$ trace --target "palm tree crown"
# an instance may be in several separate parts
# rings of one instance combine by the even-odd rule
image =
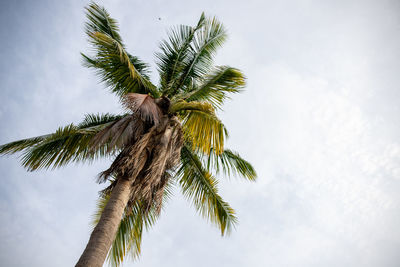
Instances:
[[[30,171],[64,166],[71,162],[87,162],[102,157],[114,157],[111,167],[99,174],[98,181],[110,183],[101,193],[95,223],[98,221],[119,179],[130,180],[131,192],[113,244],[108,254],[111,265],[119,265],[129,251],[135,257],[139,255],[142,233],[145,228],[149,228],[159,216],[163,201],[171,192],[171,184],[179,185],[184,196],[191,201],[199,213],[219,227],[223,235],[233,227],[237,221],[233,208],[218,195],[216,174],[235,175],[253,181],[257,177],[253,167],[237,153],[224,147],[224,141],[228,134],[227,130],[216,114],[230,94],[240,92],[245,85],[245,77],[239,70],[228,66],[213,66],[213,56],[226,39],[226,32],[222,24],[215,18],[207,18],[203,13],[194,27],[182,25],[171,30],[168,39],[160,43],[160,52],[156,53],[160,84],[154,85],[149,78],[149,66],[138,58],[128,53],[119,32],[117,23],[104,8],[92,2],[86,9],[87,20],[85,28],[93,53],[89,55],[82,54],[85,66],[93,69],[110,91],[119,97],[126,112],[120,115],[106,114],[87,114],[81,123],[58,128],[55,133],[17,141],[0,146],[0,154],[22,153],[22,165]]]

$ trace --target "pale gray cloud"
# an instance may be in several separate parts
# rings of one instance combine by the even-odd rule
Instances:
[[[202,11],[219,17],[229,30],[230,38],[217,57],[217,63],[230,65],[243,69],[249,79],[245,93],[233,97],[221,114],[232,135],[227,146],[238,151],[255,165],[259,175],[257,183],[222,178],[220,186],[222,194],[238,212],[240,224],[230,236],[221,238],[217,229],[204,221],[177,192],[166,208],[158,224],[144,237],[142,258],[136,262],[128,261],[124,266],[358,266],[374,267],[399,265],[400,231],[400,198],[399,87],[399,3],[394,1],[137,1],[101,1],[121,24],[121,30],[130,51],[152,64],[156,76],[153,53],[168,27],[178,24],[194,24]],[[93,73],[81,66],[79,52],[87,49],[83,28],[85,1],[49,1],[5,2],[1,4],[0,84],[2,104],[0,108],[0,143],[54,131],[59,126],[78,121],[88,112],[120,112],[118,101],[99,85]],[[85,246],[90,232],[90,217],[94,210],[97,193],[103,186],[94,183],[95,174],[109,166],[107,160],[90,165],[72,165],[61,170],[27,173],[17,163],[15,157],[2,157],[0,161],[2,176],[0,190],[0,262],[2,266],[70,266],[74,264]]]

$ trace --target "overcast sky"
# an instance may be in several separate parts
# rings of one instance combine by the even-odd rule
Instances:
[[[152,1],[100,1],[120,23],[122,35],[131,53],[152,64],[153,82],[157,82],[154,53],[169,27],[179,24],[195,24],[202,11],[219,18],[228,29],[229,39],[217,56],[216,63],[233,66],[242,69],[249,80],[245,93],[234,96],[221,114],[230,132],[229,146],[255,165],[259,177],[256,183],[221,177],[221,195],[236,209],[240,222],[236,230],[228,237],[221,237],[217,228],[209,224],[194,211],[177,190],[155,227],[144,235],[143,252],[139,262],[127,260],[124,266],[152,267],[157,266],[219,266],[264,266],[391,267],[400,266],[400,109],[400,1],[249,1]],[[92,71],[82,67],[79,52],[89,49],[83,29],[85,1],[5,1],[0,2],[0,100],[0,144],[23,138],[50,133],[60,126],[79,122],[87,112],[121,112],[117,98],[107,92]],[[19,164],[17,156],[0,157],[0,266],[73,266],[86,246],[90,232],[90,221],[101,185],[95,183],[95,175],[106,168],[111,162],[105,160],[89,165],[72,165],[59,170],[28,173]]]

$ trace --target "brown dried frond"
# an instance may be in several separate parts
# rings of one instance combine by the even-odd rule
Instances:
[[[180,159],[180,152],[183,142],[183,135],[180,123],[176,117],[170,118],[166,115],[161,118],[159,125],[154,126],[145,134],[138,139],[136,143],[123,149],[112,164],[110,168],[100,174],[99,181],[104,181],[112,176],[121,179],[127,179],[132,181],[131,198],[130,203],[140,200],[144,204],[145,212],[149,211],[151,207],[156,207],[158,212],[161,210],[162,200],[164,194],[164,190],[170,176],[168,171],[178,164]],[[109,193],[115,185],[114,181],[110,186],[103,190],[103,193]]]
[[[107,180],[112,175],[116,177],[124,179],[131,180],[138,175],[144,166],[147,160],[148,156],[148,152],[146,148],[155,130],[154,126],[150,131],[143,135],[133,144],[125,147],[116,158],[113,162],[109,169],[106,170],[99,175],[98,181],[103,182]]]
[[[144,122],[135,115],[127,115],[120,119],[116,121],[99,132],[95,136],[91,142],[92,149],[99,148],[97,147],[107,146],[107,150],[110,151],[115,148],[123,148],[131,144],[135,143],[144,132]]]
[[[143,121],[154,123],[155,126],[159,123],[162,116],[162,112],[160,108],[156,103],[153,97],[149,95],[143,94],[133,93],[129,93],[124,95],[122,99],[122,103],[124,107],[131,110],[136,113],[141,117]]]
[[[150,200],[149,203],[154,203],[158,207],[158,211],[160,211],[163,193],[164,193],[164,188],[167,182],[165,174],[167,170],[172,168],[179,162],[180,156],[180,151],[183,141],[183,136],[179,121],[175,119],[170,119],[167,126],[166,126],[161,135],[154,139],[156,143],[152,152],[152,159],[146,171],[143,183],[140,186],[140,193],[143,198]]]

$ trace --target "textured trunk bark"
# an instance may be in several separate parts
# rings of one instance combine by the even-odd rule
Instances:
[[[76,266],[77,267],[102,267],[108,252],[114,240],[125,208],[129,199],[131,187],[130,181],[120,178],[112,192],[109,200],[105,207],[98,223],[94,229],[91,235],[88,243]]]

